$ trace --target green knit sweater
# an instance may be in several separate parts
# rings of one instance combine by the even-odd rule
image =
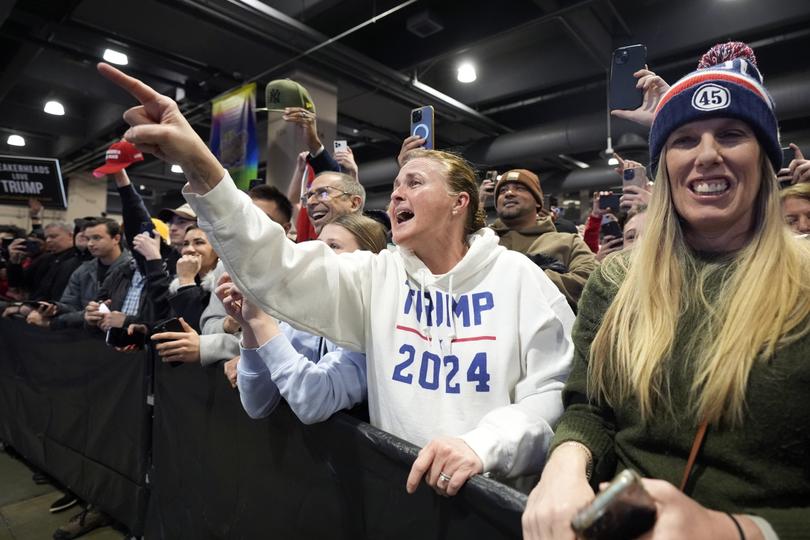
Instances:
[[[758,515],[767,520],[782,540],[810,538],[810,335],[805,337],[780,350],[771,361],[757,363],[751,371],[746,396],[746,412],[743,426],[734,430],[710,425],[685,492],[702,505],[715,510]],[[671,372],[671,394],[676,417],[661,413],[654,422],[642,423],[635,400],[612,409],[591,404],[586,396],[586,374],[590,345],[617,290],[605,277],[601,268],[592,274],[582,295],[573,334],[575,352],[572,370],[563,394],[565,411],[557,427],[551,450],[566,440],[577,440],[590,448],[594,457],[594,484],[607,480],[623,468],[633,468],[645,477],[663,479],[677,486],[681,480],[699,421],[688,413],[690,385],[695,352],[690,359],[687,345],[704,313],[695,305],[681,317],[672,357],[684,368]],[[708,287],[707,296],[715,295],[721,283],[717,278]],[[708,262],[697,259],[698,268]]]

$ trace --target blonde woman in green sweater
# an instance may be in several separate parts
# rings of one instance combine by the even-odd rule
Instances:
[[[657,505],[657,523],[641,539],[806,539],[810,533],[810,466],[806,457],[810,442],[810,245],[792,238],[781,219],[775,170],[780,169],[781,155],[772,101],[762,85],[751,50],[736,44],[723,44],[705,55],[699,70],[681,79],[660,99],[650,137],[651,158],[659,167],[645,233],[632,251],[611,256],[591,277],[582,296],[573,336],[575,347],[574,365],[563,396],[566,409],[558,425],[547,465],[523,516],[524,536],[529,539],[574,539],[570,521],[575,512],[594,499],[594,489],[624,468],[636,469]],[[685,471],[691,448],[699,448],[695,466]],[[695,437],[702,424],[709,426],[702,441]],[[675,487],[687,476],[683,491]],[[723,56],[730,50],[743,57]]]

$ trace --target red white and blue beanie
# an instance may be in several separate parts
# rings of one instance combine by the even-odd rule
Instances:
[[[777,122],[772,98],[763,85],[763,79],[758,69],[753,51],[745,43],[731,42],[715,45],[702,57],[697,70],[687,75],[674,84],[662,97],[657,107],[650,135],[649,146],[652,165],[656,168],[664,145],[670,134],[679,127],[694,121],[720,117],[740,119],[751,127],[767,155],[775,171],[780,170],[782,158]]]

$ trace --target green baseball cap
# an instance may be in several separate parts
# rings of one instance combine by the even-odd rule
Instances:
[[[300,107],[305,109],[310,112],[315,113],[315,106],[309,93],[305,87],[295,81],[288,79],[280,79],[269,82],[266,87],[265,94],[265,100],[266,108],[256,110],[261,111],[268,111],[283,112],[285,108],[292,107]]]

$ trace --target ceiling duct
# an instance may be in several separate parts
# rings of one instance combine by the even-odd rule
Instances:
[[[440,23],[438,19],[432,12],[426,10],[409,17],[407,20],[406,26],[409,32],[421,38],[426,38],[443,30],[444,26]]]

